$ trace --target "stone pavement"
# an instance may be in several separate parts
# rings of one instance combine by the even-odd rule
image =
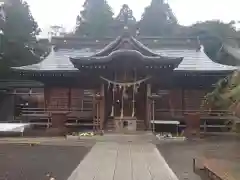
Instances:
[[[169,167],[162,156],[157,149],[155,145],[146,142],[144,143],[133,143],[101,142],[97,142],[89,153],[74,171],[68,179],[69,180],[179,180]]]

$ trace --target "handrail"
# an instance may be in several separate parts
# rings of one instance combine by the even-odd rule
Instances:
[[[205,112],[209,112],[210,111],[208,110],[193,109],[191,109],[185,110],[181,109],[174,109],[174,111],[190,111],[203,112],[201,111]],[[211,110],[210,112],[214,112],[214,111],[219,112],[232,112],[228,110]],[[172,109],[155,109],[158,110],[165,110],[163,111],[167,110],[169,111]]]
[[[232,112],[228,110],[210,110],[212,111],[206,110],[198,110],[200,109],[196,110],[188,110],[176,109],[172,110],[168,109],[155,109],[155,112],[171,112],[171,114],[173,110],[173,113],[179,112],[188,113],[198,113],[202,114],[206,113],[211,114],[224,114],[228,113],[229,114],[233,114],[234,116],[234,112]]]
[[[83,111],[81,112],[88,111],[93,111],[93,108],[82,108],[84,109],[78,108],[23,108],[20,110],[25,111],[34,111],[38,112],[36,111],[42,112],[40,111],[44,112],[48,112],[61,111],[66,111],[73,112],[78,111],[76,112],[80,111],[79,112]]]

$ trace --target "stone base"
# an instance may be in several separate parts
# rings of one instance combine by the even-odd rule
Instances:
[[[114,120],[115,124],[116,132],[136,132],[137,128],[137,119],[134,117],[123,117],[125,118],[120,119],[122,118],[115,118]]]
[[[64,136],[68,133],[68,129],[66,128],[50,128],[46,130],[46,134],[53,136]]]

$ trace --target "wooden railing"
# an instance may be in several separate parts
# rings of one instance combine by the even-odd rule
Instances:
[[[200,114],[201,117],[219,117],[217,118],[221,117],[225,117],[223,118],[230,117],[234,117],[232,116],[236,117],[236,115],[232,112],[228,110],[214,111],[215,110],[208,111],[210,110],[183,110],[173,109],[175,110],[167,109],[156,109],[154,110],[156,115],[160,113],[168,113],[173,117],[184,117],[184,115],[189,114],[196,113]]]
[[[85,109],[71,108],[52,109],[40,108],[22,108],[21,113],[21,114],[18,121],[21,122],[26,122],[32,125],[39,126],[44,126],[48,128],[52,125],[51,121],[51,117],[54,112],[59,112],[59,111],[68,113],[67,114],[67,120],[65,124],[66,126],[70,127],[89,126],[96,126],[95,121],[94,122],[95,115],[93,111],[93,108],[83,108]]]
[[[150,115],[150,118],[151,122],[156,121],[171,121],[175,120],[180,122],[179,128],[180,127],[186,127],[185,120],[187,115],[190,114],[199,114],[200,119],[201,123],[200,127],[204,129],[205,132],[208,128],[232,128],[234,124],[239,123],[240,123],[240,118],[238,117],[232,112],[228,110],[215,111],[213,110],[209,111],[205,110],[179,110],[173,109],[175,110],[165,109],[155,109],[154,113],[153,110]],[[162,114],[164,116],[161,116],[161,112]]]

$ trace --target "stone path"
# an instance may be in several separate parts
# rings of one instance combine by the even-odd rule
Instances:
[[[179,180],[169,167],[162,156],[157,149],[156,146],[150,143],[127,143],[105,142],[99,142],[95,144],[90,152],[74,171],[68,179],[69,180]]]

